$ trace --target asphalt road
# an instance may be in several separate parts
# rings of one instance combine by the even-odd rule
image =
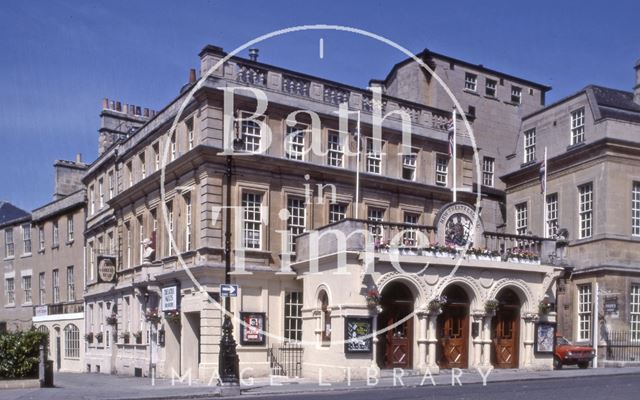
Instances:
[[[369,390],[337,391],[319,393],[263,396],[265,395],[249,396],[245,395],[241,397],[269,400],[286,399],[331,400],[335,399],[362,400],[409,400],[413,399],[430,400],[452,399],[495,400],[501,399],[518,400],[549,400],[553,399],[572,400],[599,400],[604,399],[627,400],[635,400],[640,399],[640,374],[633,375],[581,377],[577,378],[488,383],[485,387],[480,384],[472,384],[454,387],[450,386],[439,386],[380,388]]]

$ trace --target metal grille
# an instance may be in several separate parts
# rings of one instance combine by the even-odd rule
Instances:
[[[302,373],[302,361],[303,349],[302,345],[298,343],[289,342],[273,345],[268,351],[268,357],[272,375],[292,377],[301,377]]]
[[[615,331],[606,333],[607,351],[607,360],[618,361],[640,361],[640,341],[634,339],[631,331]]]

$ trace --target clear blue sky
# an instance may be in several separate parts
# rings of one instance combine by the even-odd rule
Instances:
[[[97,131],[102,97],[106,97],[160,110],[177,92],[188,76],[188,69],[198,65],[197,52],[208,43],[232,49],[259,35],[288,26],[323,23],[353,26],[380,34],[416,52],[425,48],[552,86],[548,103],[592,83],[631,91],[634,80],[632,67],[640,55],[640,4],[633,0],[602,2],[574,1],[411,1],[174,1],[10,1],[0,4],[0,198],[30,210],[51,200],[53,189],[53,160],[72,159],[79,151],[85,161],[93,161],[97,154]],[[399,52],[367,39],[344,33],[313,32],[290,35],[261,44],[260,60],[355,85],[365,87],[370,79],[383,77],[391,66],[403,58]],[[318,39],[325,39],[325,59],[318,58]]]

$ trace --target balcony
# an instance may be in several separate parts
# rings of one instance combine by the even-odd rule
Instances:
[[[33,316],[41,316],[48,315],[46,316],[78,313],[84,313],[84,302],[81,300],[77,300],[79,301],[72,302],[53,304],[49,304],[41,306],[33,306]],[[46,315],[44,312],[46,307]]]

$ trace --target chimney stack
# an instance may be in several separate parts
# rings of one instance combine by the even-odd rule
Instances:
[[[189,72],[189,83],[193,83],[196,82],[196,70],[192,68]]]
[[[82,163],[82,155],[81,153],[77,153],[76,156],[76,160],[75,162],[79,164],[80,163]]]
[[[251,48],[250,50],[249,48],[249,59],[252,61],[257,62],[258,58],[259,49],[255,48]]]
[[[636,76],[634,90],[634,101],[636,104],[640,104],[640,61],[639,59],[636,63],[634,69],[635,67]]]

